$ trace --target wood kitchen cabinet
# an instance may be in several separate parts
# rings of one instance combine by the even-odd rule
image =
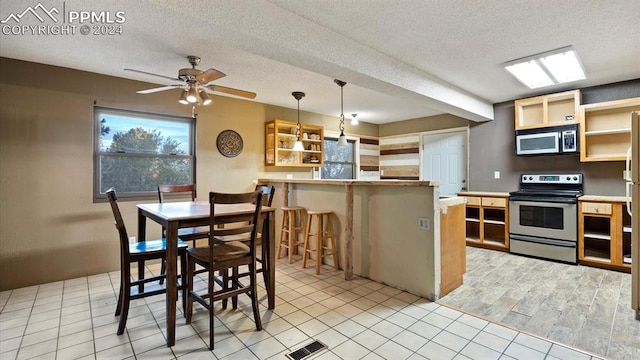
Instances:
[[[640,98],[625,99],[584,105],[580,106],[580,118],[581,122],[580,141],[580,156],[582,162],[601,161],[624,161],[626,158],[626,153],[631,144],[630,136],[631,132],[631,113],[634,111],[640,111]]]
[[[564,92],[521,99],[515,101],[515,129],[518,130],[541,127],[563,125],[579,123],[579,106],[581,102],[581,94],[579,90]]]
[[[300,138],[304,147],[304,151],[293,151],[293,146],[297,139],[297,122],[282,120],[273,120],[265,123],[265,166],[272,166],[303,167],[319,167],[323,165],[324,151],[324,131],[322,126],[300,123]]]
[[[579,202],[578,212],[579,218],[579,233],[578,256],[581,264],[628,272],[631,272],[631,219],[626,210],[626,202],[619,197],[603,197],[583,196]]]
[[[466,228],[466,245],[505,251],[509,251],[509,238],[508,234],[509,230],[508,219],[508,193],[494,193],[465,192],[457,194],[467,198],[465,222]]]

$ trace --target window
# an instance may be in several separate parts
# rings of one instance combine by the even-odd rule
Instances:
[[[323,165],[321,169],[321,177],[324,179],[355,179],[355,141],[351,140],[348,140],[348,145],[341,147],[337,146],[337,139],[324,137],[324,158]]]
[[[126,198],[157,198],[157,184],[183,184],[194,183],[195,175],[195,119],[190,118],[160,115],[122,110],[94,107],[95,129],[94,142],[94,201],[106,200],[105,191],[112,187],[116,189],[119,197]]]

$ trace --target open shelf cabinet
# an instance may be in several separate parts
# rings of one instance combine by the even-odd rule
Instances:
[[[584,105],[580,106],[581,131],[580,148],[581,162],[604,161],[625,161],[627,150],[630,146],[631,142],[631,113],[634,111],[640,111],[640,98],[625,99]]]
[[[509,247],[508,238],[508,204],[507,197],[472,196],[466,193],[460,193],[459,196],[463,196],[467,198],[465,224],[467,245],[494,249],[499,250],[508,251]]]
[[[281,120],[273,120],[265,123],[265,166],[311,167],[319,167],[323,165],[324,151],[324,132],[322,126],[301,123],[299,130],[296,122]],[[294,151],[293,148],[298,136],[298,130],[300,133],[300,138],[304,147],[304,151]]]
[[[579,260],[581,264],[628,272],[630,272],[631,236],[631,220],[626,211],[626,204],[619,202],[611,202],[605,201],[599,202],[591,201],[579,201]]]
[[[555,126],[579,123],[579,106],[581,102],[581,94],[579,89],[570,91],[521,99],[515,101],[515,129],[517,130],[549,126]]]

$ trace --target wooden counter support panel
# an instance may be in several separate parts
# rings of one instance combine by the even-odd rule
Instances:
[[[345,188],[346,213],[345,236],[345,269],[344,267],[345,274],[345,279],[349,280],[353,279],[353,254],[352,256],[353,248],[353,205],[354,201],[353,188],[351,185],[346,185]]]
[[[440,236],[441,240],[440,244],[441,262],[441,286],[440,297],[444,296],[459,286],[463,284],[463,275],[466,271],[465,227],[461,226],[465,221],[465,206],[463,202],[452,205],[447,205],[446,202],[451,202],[454,198],[440,200],[441,211],[440,216]]]

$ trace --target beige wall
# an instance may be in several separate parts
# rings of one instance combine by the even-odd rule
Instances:
[[[93,169],[93,105],[190,117],[191,108],[177,103],[177,92],[171,91],[141,96],[134,91],[156,85],[79,71],[0,58],[0,290],[8,289],[111,271],[119,269],[119,249],[112,215],[106,203],[92,203]],[[200,108],[197,123],[197,181],[199,199],[205,199],[207,191],[243,191],[253,188],[253,180],[265,174],[292,173],[296,176],[305,176],[310,170],[292,168],[274,169],[264,167],[264,122],[275,118],[296,120],[295,110],[227,97],[216,96],[213,105]],[[230,159],[220,155],[215,146],[216,136],[224,129],[232,129],[240,133],[244,141],[244,150],[238,157]],[[120,203],[131,237],[136,235],[136,201]],[[314,114],[301,111],[301,121],[337,128],[337,118]],[[353,130],[347,125],[348,132],[377,136],[378,126],[363,123]],[[149,236],[159,236],[159,227],[151,225]],[[288,97],[291,91],[305,89],[286,89],[282,92]],[[291,96],[292,108],[296,101]]]
[[[443,114],[434,116],[403,121],[379,125],[379,136],[382,137],[396,135],[416,133],[439,130],[460,127],[465,127],[474,124],[474,122],[449,114]]]

